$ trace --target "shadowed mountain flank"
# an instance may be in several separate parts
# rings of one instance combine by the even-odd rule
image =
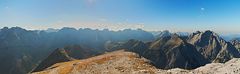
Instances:
[[[69,57],[65,50],[63,49],[57,49],[54,51],[45,59],[32,71],[34,72],[41,71],[54,64],[62,62],[67,62],[68,61],[75,60],[73,58]]]
[[[181,39],[178,35],[174,34],[170,35],[172,36],[168,36],[160,38],[152,42],[148,42],[146,43],[136,40],[129,40],[128,42],[124,43],[120,43],[115,45],[115,47],[111,47],[108,49],[112,49],[114,50],[123,48],[129,51],[137,53],[146,58],[150,60],[152,64],[153,64],[157,67],[163,69],[179,68],[190,69],[196,68],[200,66],[204,65],[209,62],[209,61],[204,58],[196,49],[194,46]]]

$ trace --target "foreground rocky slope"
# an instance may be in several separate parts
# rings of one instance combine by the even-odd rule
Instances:
[[[67,62],[59,63],[55,64],[50,67],[49,67],[43,71],[39,72],[31,73],[34,74],[147,74],[154,74],[158,72],[158,70],[154,67],[150,65],[146,59],[142,58],[136,54],[131,52],[124,52],[122,49],[121,51],[117,51],[94,57],[88,59],[71,61]]]
[[[233,58],[233,59],[225,63],[214,63],[208,64],[206,65],[193,70],[187,70],[179,69],[175,69],[167,70],[167,72],[169,74],[239,74],[240,72],[240,58]],[[166,72],[162,72],[165,73],[166,73]],[[161,71],[160,73],[162,73]]]

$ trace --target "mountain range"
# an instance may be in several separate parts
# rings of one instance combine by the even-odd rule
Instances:
[[[139,29],[137,30],[133,30],[129,29],[118,31],[110,31],[106,29],[104,30],[94,30],[86,28],[87,29],[80,29],[76,30],[75,28],[70,28],[66,27],[61,29],[52,31],[44,30],[28,30],[18,27],[13,27],[11,28],[5,27],[1,29],[0,30],[0,62],[0,73],[5,74],[25,74],[29,72],[39,64],[43,60],[50,54],[58,48],[62,48],[66,46],[77,45],[81,45],[85,47],[89,47],[89,49],[91,49],[97,52],[103,52],[104,46],[106,42],[111,41],[126,41],[133,38],[136,39],[144,41],[150,41],[154,39],[153,35],[150,33]],[[75,53],[72,54],[75,55]]]
[[[144,63],[138,58],[143,58],[148,61],[146,65],[154,71],[146,71],[151,73],[154,72],[160,73],[157,70],[165,71],[169,69],[178,68],[190,70],[203,66],[210,63],[224,63],[234,58],[240,58],[239,46],[240,44],[238,39],[234,39],[229,42],[225,40],[220,36],[218,34],[208,30],[203,32],[198,31],[193,33],[188,33],[182,32],[172,33],[168,31],[158,32],[158,35],[153,35],[152,33],[139,29],[135,30],[127,29],[119,31],[110,31],[107,29],[102,30],[82,29],[69,28],[67,27],[60,29],[36,30],[26,30],[22,28],[18,27],[14,27],[10,28],[5,27],[0,30],[0,52],[0,60],[1,58],[0,65],[0,72],[4,74],[24,74],[32,72],[37,73],[40,71],[51,70],[56,68],[65,64],[60,63],[66,63],[77,62],[81,60],[94,58],[96,60],[89,60],[93,62],[97,61],[107,67],[115,67],[114,65],[118,64],[137,63]],[[115,55],[110,56],[100,56],[103,55],[107,55],[112,52],[118,51],[123,50],[130,53],[137,54],[133,57],[137,57],[135,61],[114,63],[110,59],[110,64],[108,57],[114,57]],[[127,61],[130,57],[116,55],[120,59],[115,60]],[[116,73],[122,73],[120,72],[130,68],[122,68]],[[138,71],[132,70],[125,73],[138,72]],[[99,61],[98,59],[104,59],[106,62]],[[98,66],[97,64],[93,66],[88,66],[91,67]],[[138,65],[137,66],[145,67],[147,66]],[[131,64],[131,66],[136,66],[135,64]],[[144,69],[135,69],[138,70],[146,70]],[[123,51],[121,54],[125,54]],[[82,72],[87,70],[81,70]],[[108,62],[108,64],[104,63]]]

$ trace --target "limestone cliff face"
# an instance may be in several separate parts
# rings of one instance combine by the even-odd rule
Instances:
[[[188,42],[196,47],[198,51],[199,52],[207,59],[213,62],[225,62],[233,58],[234,57],[240,57],[240,55],[238,51],[231,43],[227,42],[221,38],[215,33],[211,31],[199,32],[199,31],[195,33],[194,33],[189,36],[187,40]]]

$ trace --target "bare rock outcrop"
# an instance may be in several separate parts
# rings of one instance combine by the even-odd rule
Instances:
[[[211,63],[206,65],[193,70],[187,70],[176,68],[178,69],[172,69],[165,71],[159,71],[160,74],[167,74],[165,73],[170,74],[239,74],[240,72],[240,58],[233,58],[233,59],[225,63]]]

